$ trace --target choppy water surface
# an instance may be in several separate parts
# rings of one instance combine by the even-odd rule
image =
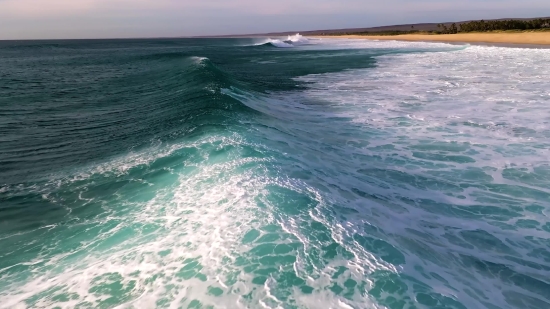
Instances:
[[[506,308],[550,308],[550,50],[351,40],[314,40],[296,36],[285,40],[213,39],[0,42],[0,301],[0,308]]]

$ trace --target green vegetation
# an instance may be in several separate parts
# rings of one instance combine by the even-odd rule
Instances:
[[[495,20],[485,21],[485,20],[465,22],[457,24],[456,23],[448,24],[438,24],[437,26],[438,30],[432,31],[425,31],[415,30],[414,26],[411,26],[411,30],[369,31],[357,32],[334,33],[326,34],[324,35],[357,35],[380,36],[388,36],[408,34],[450,34],[472,32],[523,31],[550,31],[550,19],[534,19],[532,20]]]
[[[550,19],[534,19],[532,20],[503,20],[483,21],[485,20],[477,21],[473,21],[460,24],[460,32],[481,32],[494,31],[517,30],[529,30],[546,29],[550,28]]]
[[[456,23],[453,23],[449,28],[444,24],[438,24],[437,26],[440,31],[435,32],[439,34],[441,33],[450,34],[458,33],[459,32],[459,28],[457,28]]]

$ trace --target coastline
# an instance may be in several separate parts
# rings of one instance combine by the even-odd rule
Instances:
[[[469,33],[447,34],[407,34],[388,36],[358,35],[314,36],[318,38],[362,39],[379,40],[414,41],[435,42],[458,43],[490,44],[494,43],[499,45],[503,44],[511,47],[516,46],[535,47],[537,46],[545,48],[550,48],[550,31],[546,32],[529,32],[507,33]]]

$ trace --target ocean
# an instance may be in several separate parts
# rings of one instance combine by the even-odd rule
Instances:
[[[550,308],[550,50],[431,43],[307,38],[297,35],[284,39],[251,38],[28,41],[0,41],[0,308],[454,308],[459,309]]]

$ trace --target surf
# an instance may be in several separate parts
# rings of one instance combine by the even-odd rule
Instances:
[[[259,43],[254,44],[253,46],[268,46],[280,48],[290,48],[298,46],[307,45],[313,44],[310,39],[301,35],[298,32],[297,34],[288,36],[287,39],[272,39],[270,38],[266,40]]]
[[[201,39],[72,42],[72,48],[50,48],[15,46],[0,51],[0,63],[10,77],[6,87],[0,88],[0,127],[6,151],[0,152],[0,221],[0,308],[29,307],[216,307],[222,303],[231,308],[307,308],[330,307],[363,308],[398,308],[405,306],[460,308],[544,308],[548,303],[548,264],[545,259],[548,218],[547,109],[549,51],[409,42],[380,42],[364,40],[313,40],[297,36],[280,39],[294,48],[252,47],[259,39]],[[56,68],[57,75],[44,74],[36,67]],[[6,61],[8,55],[22,61]]]

